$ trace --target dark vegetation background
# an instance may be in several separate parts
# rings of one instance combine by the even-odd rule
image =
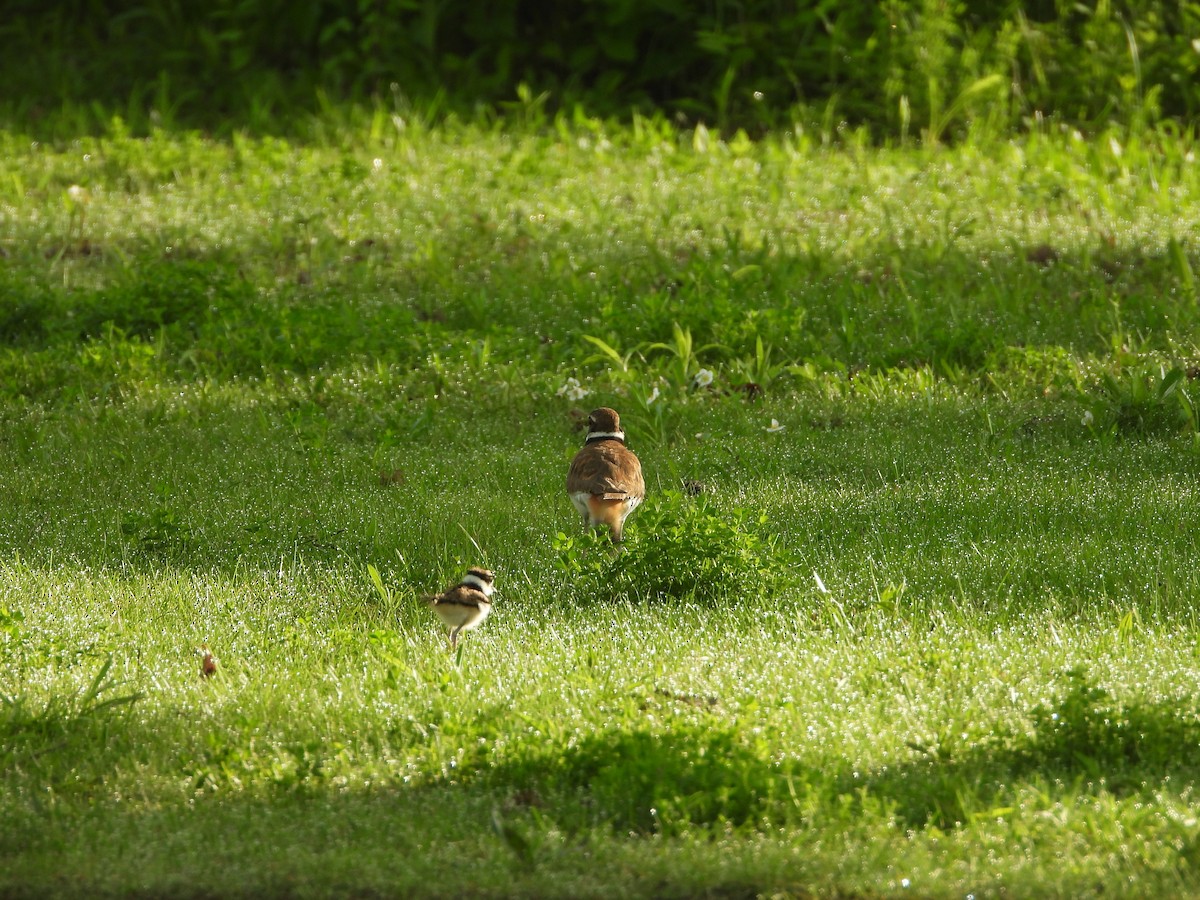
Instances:
[[[654,111],[723,128],[755,130],[807,121],[867,128],[872,138],[961,136],[973,128],[1026,129],[1054,119],[1079,127],[1170,120],[1192,122],[1200,109],[1200,3],[1165,0],[1029,0],[1025,2],[963,2],[959,0],[885,0],[878,2],[747,0],[592,0],[554,4],[501,0],[164,0],[131,4],[107,0],[10,0],[0,6],[0,110],[13,126],[33,129],[66,107],[75,121],[99,124],[116,112],[135,130],[174,124],[214,129],[280,127],[290,116],[346,101],[395,105],[436,119],[448,113],[486,115],[533,104],[606,116]]]

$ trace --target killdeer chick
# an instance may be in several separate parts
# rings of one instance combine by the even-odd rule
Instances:
[[[452,653],[455,648],[459,634],[477,627],[486,619],[491,610],[494,578],[494,573],[484,568],[472,567],[459,583],[449,588],[441,594],[424,598],[424,600],[450,629],[449,638]]]
[[[645,495],[645,486],[640,461],[625,445],[625,435],[621,429],[618,413],[611,408],[603,407],[592,411],[588,418],[588,432],[584,446],[573,458],[567,475],[566,489],[573,504],[583,517],[585,527],[608,526],[612,543],[621,543],[624,521],[642,501]]]

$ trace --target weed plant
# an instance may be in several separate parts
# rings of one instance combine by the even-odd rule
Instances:
[[[568,581],[563,590],[571,592],[581,602],[605,603],[671,599],[713,604],[770,596],[788,567],[788,558],[779,550],[776,536],[768,533],[765,513],[752,521],[743,507],[716,512],[703,498],[688,502],[678,490],[667,489],[649,499],[640,509],[636,526],[631,526],[629,541],[617,552],[605,547],[606,536],[593,533],[577,538],[558,531],[553,544],[559,568]],[[703,491],[703,486],[693,482],[692,491]]]

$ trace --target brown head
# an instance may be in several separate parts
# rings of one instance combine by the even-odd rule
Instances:
[[[618,412],[605,406],[592,411],[588,418],[588,441],[609,438],[613,438],[624,441],[624,433],[621,428]]]

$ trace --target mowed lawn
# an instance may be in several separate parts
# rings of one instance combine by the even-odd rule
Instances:
[[[428,125],[381,115],[315,127],[309,140],[124,131],[52,145],[10,132],[0,145],[0,896],[1174,896],[1200,893],[1200,687],[1198,239],[1200,180],[1190,142],[1167,134],[1057,134],[931,150],[823,142],[800,131],[753,141],[639,119],[626,126],[580,118],[532,126]],[[588,409],[618,408],[649,487],[620,553],[583,533],[563,485]],[[494,613],[452,653],[422,597],[453,584],[474,564],[497,572]]]

